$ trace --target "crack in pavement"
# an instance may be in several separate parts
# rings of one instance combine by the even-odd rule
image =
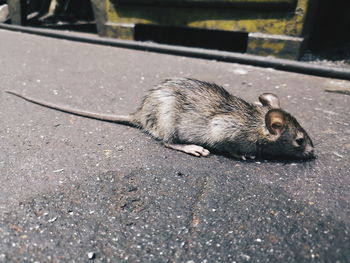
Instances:
[[[199,217],[200,209],[199,204],[203,199],[206,193],[208,184],[208,176],[207,175],[203,177],[202,177],[197,184],[199,184],[199,189],[196,195],[195,196],[194,201],[190,208],[190,213],[188,221],[186,227],[178,234],[183,236],[179,238],[179,240],[183,240],[180,245],[180,247],[174,254],[174,258],[170,261],[173,262],[177,262],[184,253],[185,255],[190,248],[191,248],[191,244],[193,236],[196,230],[196,227],[199,225],[200,221],[200,215]]]
[[[207,188],[208,180],[208,176],[204,176],[200,183],[200,188],[195,198],[194,202],[191,207],[191,213],[188,227],[190,235],[191,233],[191,236],[200,222],[199,214],[200,210],[198,203],[202,200]]]

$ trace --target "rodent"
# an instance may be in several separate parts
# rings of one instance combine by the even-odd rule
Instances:
[[[106,115],[69,108],[37,100],[11,91],[6,92],[36,104],[68,113],[95,119],[129,125],[140,128],[157,139],[162,141],[166,147],[197,156],[207,156],[211,150],[227,154],[244,160],[257,157],[266,159],[277,158],[300,159],[307,159],[315,157],[314,148],[312,141],[307,133],[292,115],[281,109],[278,97],[271,93],[264,93],[259,96],[260,105],[249,103],[242,99],[232,95],[222,87],[216,84],[189,78],[175,78],[166,80],[161,84],[150,90],[135,113],[126,116],[116,115]]]

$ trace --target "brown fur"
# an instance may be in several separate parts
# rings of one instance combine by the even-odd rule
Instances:
[[[280,108],[277,96],[273,94],[262,94],[259,98],[263,106],[254,105],[228,93],[225,89],[215,84],[192,79],[177,78],[168,80],[151,90],[145,97],[139,108],[135,113],[128,116],[116,116],[104,115],[67,108],[35,100],[13,92],[10,93],[37,104],[81,116],[135,126],[141,128],[157,139],[161,140],[168,147],[199,156],[205,156],[209,153],[204,147],[242,158],[259,156],[265,158],[285,157],[306,159],[313,156],[313,146],[310,138],[294,117]],[[186,145],[193,147],[197,147],[195,151],[184,149]]]

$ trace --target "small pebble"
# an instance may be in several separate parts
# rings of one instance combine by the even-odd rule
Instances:
[[[52,223],[56,221],[57,219],[57,217],[55,217],[47,221],[50,223]]]
[[[333,152],[333,154],[340,158],[344,158],[344,156],[336,152]]]
[[[93,252],[88,252],[88,255],[87,253],[89,260],[90,258],[90,260],[95,258],[95,253]]]
[[[248,71],[247,71],[243,69],[238,69],[240,68],[236,69],[233,71],[235,74],[243,75],[248,74]]]
[[[116,150],[119,151],[123,151],[124,150],[124,146],[117,146]]]
[[[129,187],[128,187],[127,191],[130,192],[136,191],[139,189],[135,186],[131,186]]]
[[[245,254],[241,254],[241,257],[246,260],[249,261],[250,260],[250,256]]]
[[[184,176],[184,173],[180,171],[179,171],[175,174],[178,174],[176,175],[180,177]]]

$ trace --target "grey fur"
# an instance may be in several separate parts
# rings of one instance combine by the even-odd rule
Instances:
[[[128,116],[118,116],[104,115],[73,109],[38,101],[13,92],[10,93],[37,104],[81,116],[139,127],[157,139],[161,140],[167,147],[186,152],[198,156],[205,156],[210,153],[205,148],[229,154],[234,157],[242,158],[259,156],[265,158],[287,157],[292,158],[306,159],[314,156],[312,142],[308,135],[293,116],[279,108],[279,101],[276,95],[264,93],[260,96],[261,106],[252,104],[230,94],[223,88],[215,84],[193,79],[174,78],[168,80],[151,90],[145,97],[139,108],[135,113]]]

